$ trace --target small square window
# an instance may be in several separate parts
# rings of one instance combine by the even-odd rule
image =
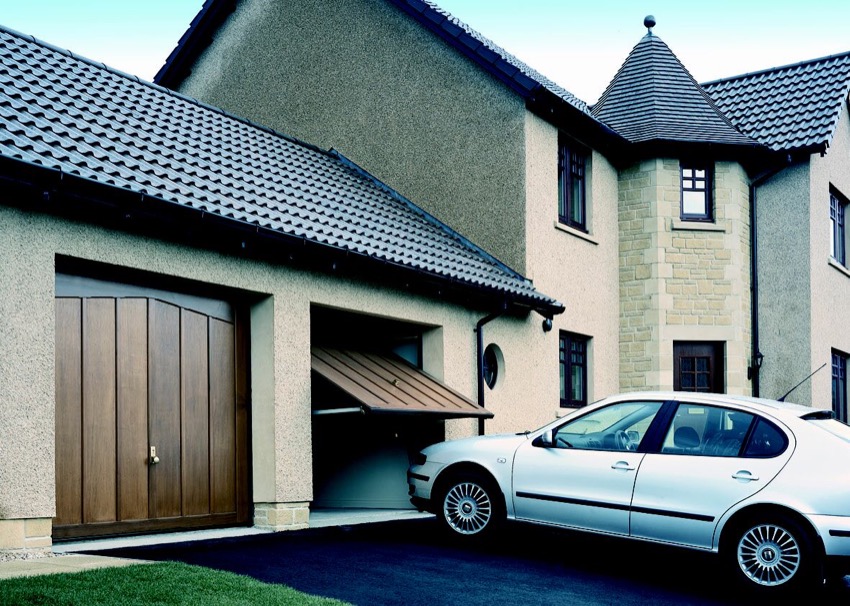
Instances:
[[[846,243],[845,220],[846,210],[848,201],[836,191],[832,190],[830,194],[830,252],[832,257],[842,265],[846,265]]]
[[[586,193],[587,150],[559,135],[558,175],[559,209],[559,222],[582,231],[587,231]]]
[[[587,387],[588,363],[588,338],[567,332],[560,332],[560,407],[581,407],[587,405],[588,401]]]
[[[706,164],[682,163],[680,166],[681,200],[680,219],[690,221],[713,221],[712,183],[712,168]]]

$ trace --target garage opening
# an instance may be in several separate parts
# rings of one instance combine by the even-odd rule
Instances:
[[[432,327],[377,318],[317,307],[312,313],[312,429],[314,496],[313,508],[412,509],[407,492],[406,472],[413,455],[426,446],[445,439],[445,419],[492,415],[464,396],[449,388],[422,370],[422,337]]]

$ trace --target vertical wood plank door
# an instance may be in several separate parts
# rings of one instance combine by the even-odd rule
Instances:
[[[247,402],[237,397],[246,381],[247,347],[239,346],[239,335],[248,334],[232,319],[222,319],[154,297],[56,297],[56,477],[57,509],[53,532],[54,539],[237,525],[249,522]]]

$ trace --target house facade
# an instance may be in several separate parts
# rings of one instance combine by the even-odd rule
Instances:
[[[1,31],[3,65],[0,224],[0,419],[0,480],[0,549],[44,549],[57,539],[247,524],[277,530],[307,526],[311,506],[410,507],[405,476],[410,455],[435,440],[475,434],[497,412],[477,400],[482,320],[495,314],[529,360],[552,334],[542,330],[539,319],[557,316],[564,307],[523,277],[337,152],[327,151],[7,30]],[[549,409],[500,410],[505,426],[551,416]]]
[[[528,429],[618,390],[673,389],[782,397],[847,415],[846,375],[850,338],[842,313],[850,273],[847,263],[850,53],[699,85],[653,30],[653,21],[592,108],[432,3],[419,0],[353,0],[343,3],[208,0],[158,75],[155,87],[5,29],[0,152],[0,290],[0,407],[4,458],[0,465],[0,549],[41,548],[68,537],[245,524],[274,529],[303,527],[317,507],[408,507],[404,474],[411,452],[440,439]]]
[[[739,115],[727,114],[651,30],[636,46],[597,104],[590,107],[431,2],[361,0],[327,8],[309,0],[285,3],[250,0],[241,2],[209,1],[157,76],[159,83],[255,119],[337,147],[423,203],[432,212],[531,277],[540,288],[565,302],[566,312],[553,320],[560,339],[537,361],[551,370],[548,380],[560,388],[560,398],[546,396],[554,406],[573,407],[617,391],[644,389],[694,389],[780,396],[790,373],[802,380],[804,363],[793,347],[759,341],[759,319],[770,298],[754,272],[754,244],[782,252],[776,238],[757,238],[751,215],[753,192],[771,187],[764,174],[786,171],[785,150],[742,128]],[[518,393],[505,389],[486,393],[491,402],[516,401]],[[496,320],[487,334],[495,343],[504,342]],[[805,390],[794,394],[798,401],[812,403]],[[516,361],[504,359],[508,375]]]

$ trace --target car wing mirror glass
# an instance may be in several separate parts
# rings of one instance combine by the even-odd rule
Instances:
[[[542,447],[546,447],[548,448],[553,446],[553,434],[552,430],[547,430],[540,435],[532,442],[533,446]]]

